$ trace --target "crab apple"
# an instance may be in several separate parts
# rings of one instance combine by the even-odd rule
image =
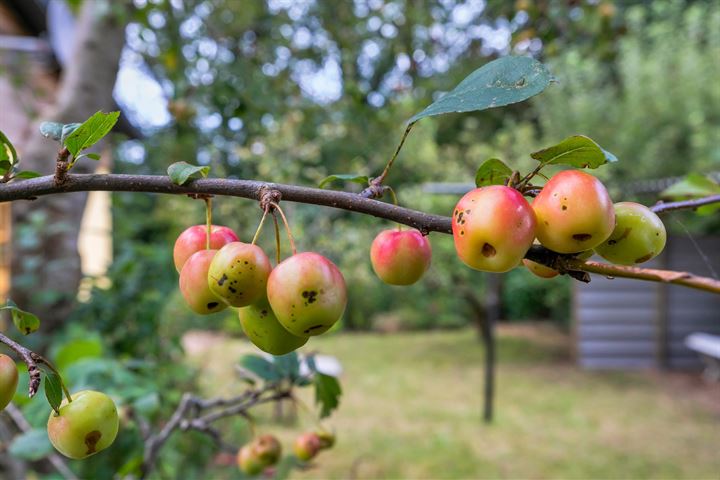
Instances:
[[[269,434],[265,434],[256,438],[251,444],[259,460],[267,466],[273,465],[279,461],[282,453],[282,448],[280,443],[277,438]]]
[[[257,475],[263,471],[267,466],[259,458],[251,444],[247,444],[239,449],[237,456],[237,462],[238,466],[242,472],[248,475],[253,476]]]
[[[595,248],[596,252],[605,259],[613,263],[623,265],[631,265],[646,262],[661,253],[666,243],[666,231],[663,223],[659,217],[646,206],[632,202],[620,202],[615,204],[615,227],[609,238]]]
[[[63,401],[59,409],[59,414],[51,412],[47,424],[48,436],[53,446],[61,453],[67,457],[74,459],[81,459],[87,457],[103,450],[111,445],[115,439],[119,428],[119,421],[117,408],[110,397],[100,392],[88,390],[83,390],[72,395],[72,402]]]
[[[308,341],[308,337],[299,337],[289,332],[281,325],[266,298],[259,302],[238,310],[239,319],[243,330],[252,343],[265,352],[274,355],[284,355],[301,347]]]
[[[325,430],[319,430],[315,432],[320,441],[320,449],[328,449],[334,446],[336,441],[336,437],[334,433],[329,432]]]
[[[16,364],[12,358],[4,354],[0,354],[0,411],[4,409],[11,401],[16,391],[18,383],[18,372]]]
[[[175,243],[173,252],[174,262],[177,271],[180,272],[185,262],[195,253],[206,248],[206,234],[207,230],[206,225],[196,225],[188,228],[179,235]],[[210,249],[219,249],[227,243],[239,241],[239,237],[229,227],[212,225],[210,236]]]
[[[543,278],[549,279],[559,275],[559,272],[551,268],[536,262],[526,259],[521,260],[528,270],[537,276]]]
[[[615,222],[615,217],[612,201],[604,185],[595,177],[578,170],[566,170],[555,175],[546,184],[534,200],[532,206],[537,218],[536,235],[541,244],[551,250],[561,253],[575,253],[594,248],[608,238],[613,230]]]
[[[296,438],[293,446],[293,450],[297,458],[306,462],[315,457],[322,448],[322,440],[315,432],[309,432],[303,434]]]
[[[431,258],[431,248],[427,238],[417,230],[385,230],[378,234],[372,244],[370,253],[372,266],[378,277],[384,282],[391,285],[410,285],[418,281],[430,266]]]
[[[496,272],[506,272],[517,266],[532,244],[535,234],[535,216],[531,207],[522,195],[515,189],[504,186],[489,186],[474,189],[462,197],[455,207],[452,218],[452,229],[456,253],[465,264],[477,270]]]
[[[208,273],[208,282],[210,290],[216,295],[223,298],[226,302],[235,307],[244,307],[258,301],[266,295],[267,279],[272,269],[270,260],[261,248],[255,245],[238,242],[230,242],[219,249],[211,261]]]
[[[268,278],[267,291],[268,300],[281,325],[291,333],[297,336],[312,336],[321,334],[329,329],[341,318],[347,303],[347,294],[345,281],[341,272],[328,258],[313,252],[302,252],[288,258],[275,267]]]
[[[224,310],[227,306],[220,297],[211,291],[208,281],[208,272],[213,258],[218,250],[200,250],[192,255],[185,263],[180,273],[179,284],[180,290],[188,305],[193,311],[199,314],[210,314]]]

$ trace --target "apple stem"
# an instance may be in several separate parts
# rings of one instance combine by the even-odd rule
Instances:
[[[387,186],[386,185],[385,189],[389,192],[394,205],[395,206],[397,207],[399,202],[397,196],[395,192],[391,187]],[[402,224],[398,222],[398,231],[402,231]]]
[[[297,250],[295,244],[288,221],[283,211],[277,203],[271,202],[269,205],[273,206],[280,214],[285,227],[293,255],[297,254]]]
[[[276,265],[280,263],[281,259],[281,250],[280,233],[279,224],[274,210],[272,214],[273,215],[274,227],[275,232],[276,252]]]
[[[262,228],[265,220],[268,213],[269,208],[268,207],[263,213],[262,217],[255,233],[252,240],[251,245],[255,245],[257,241]]]
[[[212,199],[208,197],[204,198],[206,209],[206,250],[210,250],[211,244],[211,238],[212,216]]]

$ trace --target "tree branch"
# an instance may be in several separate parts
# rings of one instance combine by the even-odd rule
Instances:
[[[430,214],[385,203],[353,193],[250,180],[226,179],[195,179],[182,186],[175,185],[167,176],[147,175],[88,174],[68,174],[63,185],[57,185],[52,176],[48,176],[0,185],[0,202],[5,202],[26,199],[30,200],[42,196],[67,192],[94,191],[136,192],[196,195],[221,195],[247,198],[260,201],[264,192],[270,189],[281,193],[282,200],[331,207],[366,214],[411,226],[426,234],[430,232],[451,233],[451,218]],[[590,281],[587,272],[611,276],[672,283],[720,294],[720,281],[693,275],[686,272],[674,272],[578,261],[571,256],[558,254],[539,246],[533,246],[525,257],[583,281]],[[652,208],[658,213],[674,210],[691,208],[720,202],[720,194],[700,199],[660,204]]]
[[[17,353],[18,355],[26,365],[29,376],[29,397],[31,398],[37,393],[41,380],[41,372],[38,366],[38,363],[48,363],[43,357],[38,354],[19,344],[0,332],[0,343],[4,344]]]
[[[651,207],[649,208],[657,214],[661,214],[670,211],[684,209],[695,209],[702,206],[720,202],[720,194],[712,195],[696,199],[672,202],[659,202]]]
[[[228,416],[237,415],[248,417],[247,411],[254,406],[291,397],[291,392],[287,390],[277,390],[275,385],[267,385],[260,390],[249,390],[235,397],[225,398],[202,399],[189,393],[184,393],[176,409],[168,421],[159,432],[146,438],[140,478],[145,478],[154,468],[160,451],[174,431],[196,430],[212,437],[216,442],[220,444],[220,433],[210,424]]]

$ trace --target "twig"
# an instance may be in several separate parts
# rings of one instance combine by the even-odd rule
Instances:
[[[29,376],[29,397],[31,398],[37,393],[41,380],[41,372],[38,366],[38,363],[48,363],[43,357],[38,354],[19,344],[0,332],[0,343],[4,344],[17,353],[26,365]]]
[[[25,418],[21,411],[12,403],[10,403],[5,410],[8,415],[20,431],[25,432],[30,430],[33,428]],[[55,453],[52,453],[46,458],[60,474],[65,478],[69,480],[78,480],[78,478],[69,468],[61,456]]]
[[[659,202],[651,207],[649,208],[657,214],[661,214],[670,211],[684,209],[695,209],[699,207],[715,203],[720,203],[720,194],[712,195],[696,199],[672,202]]]
[[[222,443],[220,433],[211,424],[216,421],[229,416],[237,415],[249,417],[247,411],[257,405],[290,397],[290,392],[286,390],[276,391],[274,385],[268,385],[259,390],[250,390],[232,398],[223,398],[203,399],[188,393],[183,394],[180,402],[168,421],[159,432],[146,438],[140,478],[145,478],[154,468],[161,449],[176,430],[184,431],[195,430],[208,435],[218,444]]]
[[[65,183],[56,186],[52,176],[48,176],[0,185],[0,202],[5,202],[67,192],[88,191],[143,192],[149,193],[225,195],[260,200],[267,189],[279,192],[284,201],[326,206],[366,214],[400,223],[417,229],[424,233],[435,232],[451,234],[451,218],[395,206],[348,192],[325,190],[314,188],[249,180],[217,179],[196,179],[182,186],[172,183],[167,176],[103,174],[68,174]],[[651,269],[649,274],[644,268],[608,265],[601,268],[605,275],[655,281],[656,275]],[[703,205],[720,202],[719,194],[700,199],[662,204],[652,208],[658,213],[686,208],[696,208]],[[540,247],[532,247],[525,257],[551,267],[558,262],[565,261],[568,257]],[[720,293],[720,282],[707,278],[694,276],[692,281],[674,282],[685,286]],[[582,281],[589,281],[589,277],[583,272],[593,272],[598,266],[574,266],[572,270],[562,272]]]

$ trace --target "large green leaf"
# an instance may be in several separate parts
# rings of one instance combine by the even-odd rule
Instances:
[[[581,135],[577,135],[566,138],[556,145],[549,147],[531,154],[532,158],[537,160],[546,165],[569,165],[578,168],[596,168],[609,162],[616,162],[617,158],[611,153],[601,148],[598,144],[588,137]]]
[[[0,310],[10,310],[13,322],[19,331],[26,335],[33,333],[39,328],[40,322],[39,318],[33,314],[20,309],[11,299],[7,299],[6,305],[0,306]]]
[[[119,118],[119,111],[106,113],[98,111],[89,118],[67,136],[65,137],[64,144],[75,158],[81,151],[91,147],[109,133]],[[63,136],[67,134],[64,130]]]
[[[340,398],[342,391],[339,381],[333,376],[323,374],[318,372],[314,376],[315,392],[315,402],[320,408],[320,418],[328,417],[339,405]]]
[[[209,166],[196,166],[183,161],[171,164],[166,171],[172,182],[178,185],[182,185],[188,181],[192,177],[200,176],[205,177],[209,174],[210,168]]]
[[[456,112],[465,112],[483,110],[520,102],[540,93],[547,87],[552,79],[551,74],[543,64],[529,57],[515,56],[506,56],[488,63],[476,70],[467,77],[451,91],[411,118],[408,123],[413,123],[424,117]]]
[[[56,352],[53,357],[55,360],[55,364],[58,369],[62,370],[71,364],[81,359],[90,358],[98,358],[102,356],[103,350],[103,344],[99,337],[95,335],[90,335],[84,338],[75,339],[63,344]]]
[[[501,160],[496,158],[491,158],[482,163],[476,173],[475,183],[477,187],[493,185],[504,185],[512,174],[512,169]]]
[[[50,442],[45,428],[34,428],[23,433],[15,437],[9,447],[9,453],[13,456],[21,459],[35,461],[43,458],[53,452],[53,448]]]

